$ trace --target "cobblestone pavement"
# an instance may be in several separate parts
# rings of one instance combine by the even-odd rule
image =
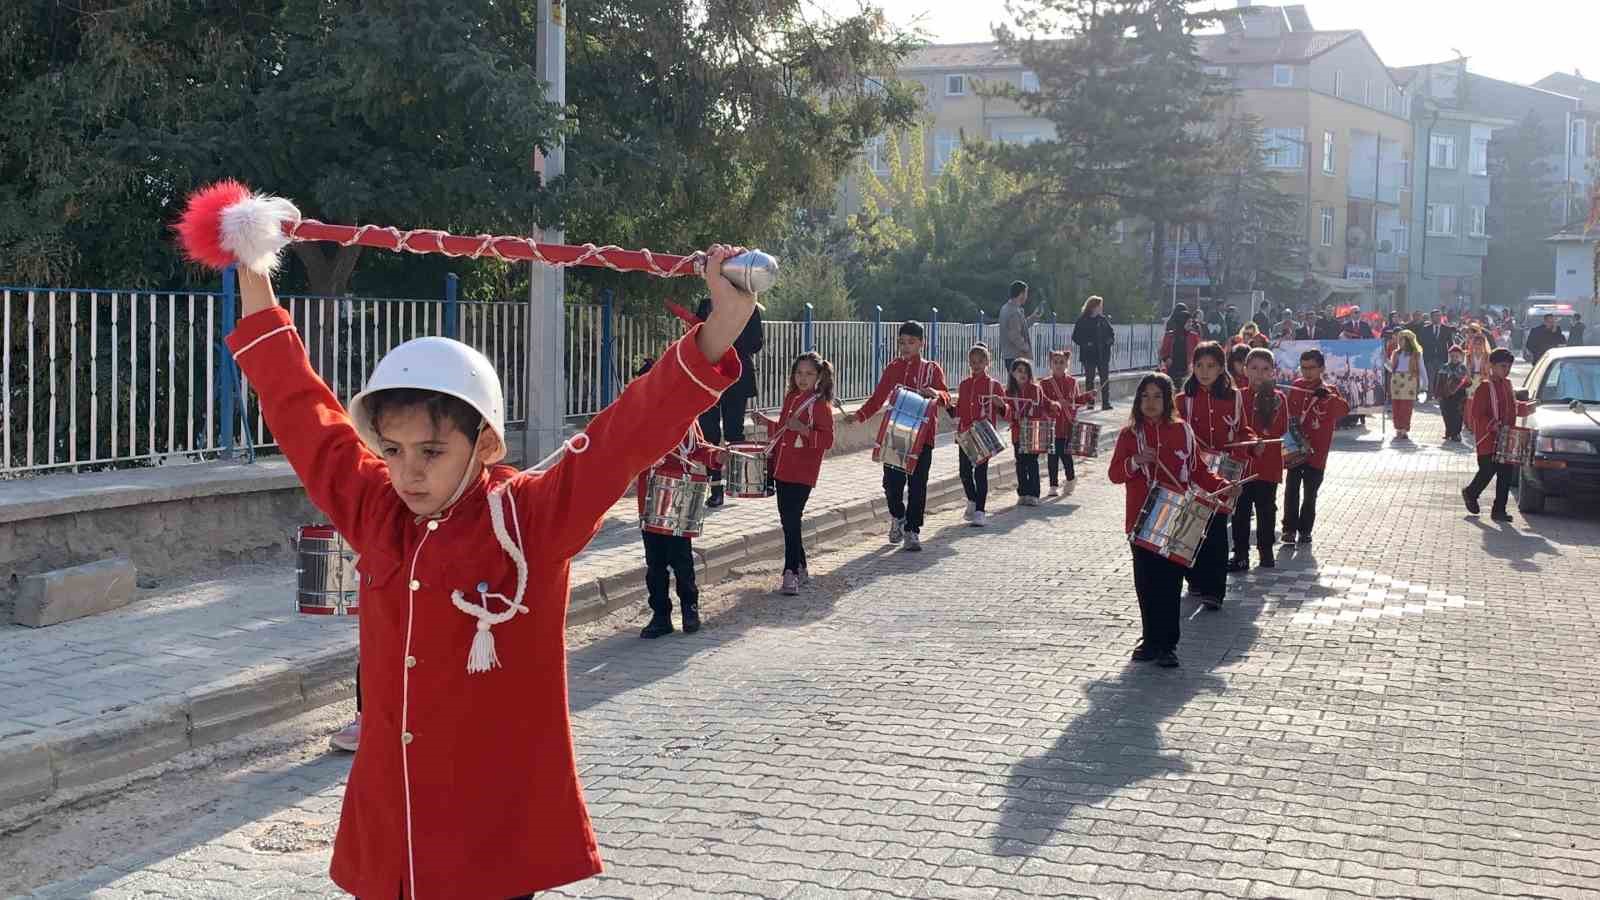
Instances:
[[[1500,525],[1464,514],[1457,494],[1473,465],[1467,452],[1437,448],[1437,418],[1420,413],[1416,448],[1391,448],[1372,434],[1338,439],[1314,545],[1284,551],[1278,569],[1237,578],[1222,612],[1186,611],[1181,669],[1165,671],[1128,662],[1138,626],[1118,491],[1096,464],[1071,500],[1002,513],[983,531],[961,527],[951,512],[930,521],[921,555],[889,551],[876,539],[858,539],[815,562],[819,588],[797,601],[773,596],[767,576],[716,587],[707,630],[645,644],[628,632],[600,633],[571,652],[572,700],[583,777],[608,868],[603,876],[558,892],[572,897],[822,897],[1179,896],[1594,897],[1600,880],[1600,811],[1592,749],[1600,735],[1596,638],[1600,520],[1591,510]],[[324,873],[347,760],[329,757],[250,779],[212,813],[114,863],[37,893],[46,898],[336,897]]]

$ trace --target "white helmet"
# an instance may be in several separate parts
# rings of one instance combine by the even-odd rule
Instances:
[[[381,453],[379,436],[365,401],[375,392],[392,389],[422,389],[453,396],[467,403],[481,414],[486,426],[499,438],[500,449],[488,463],[499,462],[506,454],[504,395],[499,378],[492,364],[483,354],[465,343],[442,337],[423,337],[408,341],[396,347],[380,360],[362,391],[350,402],[350,412],[355,428],[370,448]]]

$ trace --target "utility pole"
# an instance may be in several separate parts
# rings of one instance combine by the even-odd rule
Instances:
[[[526,352],[525,416],[521,464],[529,467],[556,449],[563,439],[565,408],[564,347],[564,269],[531,262]],[[565,106],[564,0],[537,0],[536,74],[546,84],[545,99],[561,108]],[[535,169],[547,185],[564,172],[564,146],[559,143],[546,156],[535,150]],[[543,242],[562,243],[565,235],[558,229],[536,229],[535,237]]]

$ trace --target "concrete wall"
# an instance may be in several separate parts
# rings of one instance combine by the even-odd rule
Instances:
[[[1564,301],[1594,299],[1594,244],[1574,242],[1556,243],[1555,285],[1554,296]]]

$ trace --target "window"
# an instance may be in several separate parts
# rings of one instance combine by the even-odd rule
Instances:
[[[1383,110],[1391,112],[1396,112],[1395,95],[1395,89],[1393,85],[1386,83],[1384,87],[1384,99]]]
[[[886,176],[889,172],[886,150],[886,138],[882,135],[871,138],[864,147],[864,153],[867,164],[873,173]]]
[[[998,143],[1014,145],[1028,145],[1047,140],[1049,135],[1036,130],[1004,130],[995,132],[994,138]]]
[[[1228,77],[1229,73],[1227,66],[1207,65],[1203,67],[1203,72],[1207,75],[1215,77],[1224,78]]]
[[[954,135],[947,132],[937,132],[934,141],[934,154],[932,162],[932,171],[936,174],[942,173],[952,157],[960,147],[960,139],[958,135]]]
[[[1399,166],[1399,184],[1402,189],[1409,188],[1412,182],[1412,160],[1408,157],[1400,159]]]
[[[1431,137],[1430,156],[1430,167],[1441,169],[1456,169],[1455,154],[1455,136],[1445,136],[1435,135]]]
[[[1470,217],[1469,222],[1469,235],[1476,237],[1486,237],[1486,208],[1480,205],[1469,206]]]
[[[1335,174],[1334,150],[1334,134],[1330,131],[1324,131],[1322,149],[1322,171],[1327,174]]]
[[[1344,97],[1344,74],[1342,70],[1335,70],[1333,84],[1334,84],[1333,91],[1336,97]]]
[[[1321,210],[1320,220],[1321,224],[1321,246],[1329,247],[1333,246],[1335,235],[1335,208],[1324,206]]]
[[[1304,128],[1268,128],[1263,130],[1263,155],[1264,163],[1268,168],[1297,169],[1303,166]]]
[[[1400,113],[1402,117],[1408,120],[1411,118],[1412,110],[1412,98],[1410,94],[1402,91],[1400,101]]]
[[[1469,165],[1471,174],[1481,176],[1487,175],[1487,159],[1489,140],[1481,138],[1474,138],[1471,143]]]
[[[966,76],[963,74],[948,74],[946,77],[946,87],[945,92],[947,96],[964,96],[967,92]]]
[[[1127,225],[1126,220],[1119,220],[1114,225],[1110,232],[1110,242],[1118,244],[1125,242],[1127,231]]]
[[[1369,106],[1373,106],[1373,99],[1375,95],[1375,87],[1372,81],[1369,79],[1364,82],[1363,93],[1363,103]]]
[[[1294,67],[1287,65],[1274,65],[1273,70],[1273,85],[1279,87],[1292,87],[1294,84]]]
[[[1022,91],[1030,93],[1035,93],[1039,91],[1039,82],[1037,74],[1031,71],[1022,71],[1020,78],[1020,86]]]
[[[1435,204],[1431,203],[1427,205],[1426,218],[1426,229],[1428,234],[1435,235],[1451,236],[1455,234],[1455,207],[1451,204]]]
[[[1394,252],[1398,255],[1407,255],[1409,251],[1409,229],[1404,227],[1393,229],[1393,242]]]

